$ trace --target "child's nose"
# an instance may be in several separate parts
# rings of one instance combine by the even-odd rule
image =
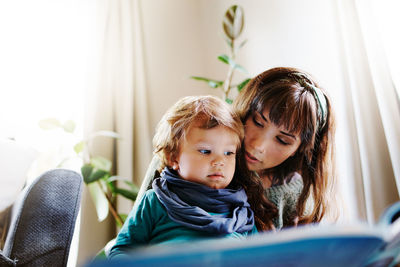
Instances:
[[[224,161],[223,157],[219,156],[215,158],[212,163],[212,166],[224,166]]]

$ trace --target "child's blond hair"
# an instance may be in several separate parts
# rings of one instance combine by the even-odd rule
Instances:
[[[239,148],[244,136],[243,124],[238,116],[229,105],[217,97],[211,96],[188,96],[180,99],[167,111],[161,119],[156,128],[156,132],[153,139],[154,153],[158,155],[161,161],[161,169],[170,165],[169,163],[179,154],[181,142],[190,128],[196,123],[196,127],[208,129],[221,125],[228,128],[237,135],[237,143]]]

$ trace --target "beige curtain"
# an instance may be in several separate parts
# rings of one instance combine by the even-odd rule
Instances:
[[[350,122],[349,135],[355,137],[352,144],[353,148],[353,169],[344,171],[350,172],[354,178],[354,191],[355,211],[359,218],[367,219],[370,224],[376,222],[380,215],[387,206],[399,200],[400,184],[400,117],[399,100],[393,85],[379,33],[376,29],[377,25],[369,1],[342,0],[337,2],[337,12],[339,24],[339,39],[343,60],[343,74],[345,82],[347,103],[346,104]]]
[[[85,135],[89,134],[99,130],[109,130],[117,132],[121,135],[121,140],[116,141],[106,137],[97,138],[93,144],[93,154],[100,155],[112,160],[116,163],[115,172],[120,176],[130,180],[139,185],[142,178],[151,159],[151,133],[149,133],[146,87],[144,73],[142,37],[139,0],[102,0],[97,3],[98,10],[96,38],[99,46],[95,46],[92,59],[94,63],[89,88],[86,99],[87,105],[85,123]],[[83,199],[78,261],[78,265],[83,263],[89,258],[94,256],[111,239],[115,237],[116,233],[114,222],[110,214],[108,220],[99,223],[91,200],[88,192],[84,192]],[[118,198],[118,212],[123,213],[128,213],[134,203]]]

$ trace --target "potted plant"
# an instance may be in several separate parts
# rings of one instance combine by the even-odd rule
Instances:
[[[247,40],[239,41],[238,39],[242,32],[244,27],[244,13],[243,8],[237,5],[230,6],[225,13],[222,24],[226,42],[229,47],[230,55],[222,54],[216,58],[223,63],[228,65],[228,71],[224,80],[213,79],[199,76],[191,76],[191,78],[197,80],[205,82],[212,88],[219,89],[223,91],[224,100],[230,104],[234,101],[231,96],[231,91],[234,87],[240,92],[250,80],[250,78],[246,78],[241,82],[236,84],[232,84],[233,76],[236,70],[240,71],[247,74],[247,71],[240,65],[236,63],[236,56],[240,48],[244,46]]]
[[[73,147],[74,155],[72,156],[63,158],[56,166],[61,167],[72,157],[78,157],[81,161],[82,165],[80,169],[83,179],[89,190],[92,200],[95,205],[98,218],[99,221],[103,221],[111,213],[120,228],[128,215],[118,213],[115,205],[115,198],[119,195],[131,200],[135,201],[139,189],[130,181],[112,173],[112,163],[110,160],[100,156],[96,156],[91,153],[92,142],[96,138],[101,136],[111,138],[118,140],[121,137],[116,132],[110,131],[97,131],[87,138],[76,143]],[[67,134],[74,134],[75,128],[75,123],[71,120],[61,123],[58,119],[52,118],[40,120],[39,125],[43,130],[60,129]],[[121,188],[116,185],[116,181],[122,181],[127,187]]]

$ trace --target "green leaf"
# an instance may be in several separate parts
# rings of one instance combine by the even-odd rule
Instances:
[[[206,82],[211,88],[217,88],[223,85],[223,81],[214,80],[203,77],[193,76],[189,77],[192,79],[193,79]]]
[[[86,142],[84,141],[82,141],[80,142],[76,144],[75,144],[73,148],[76,153],[77,154],[78,154],[83,151],[86,145]]]
[[[228,104],[232,104],[233,102],[233,100],[228,98],[225,99],[225,100]]]
[[[235,63],[233,66],[233,68],[238,70],[246,74],[248,73],[246,69],[240,65],[239,65]]]
[[[95,206],[99,222],[103,221],[108,215],[109,209],[108,202],[106,198],[98,183],[92,183],[87,185],[92,199]]]
[[[87,180],[85,182],[88,184],[92,183],[103,178],[107,176],[109,176],[109,172],[102,170],[95,170],[95,171],[91,173],[91,174]]]
[[[218,55],[218,59],[223,62],[223,63],[228,64],[233,68],[241,71],[247,74],[247,70],[242,67],[242,66],[238,64],[232,59],[228,56],[224,54],[219,56]]]
[[[70,120],[69,120],[65,122],[62,126],[65,131],[69,133],[73,133],[75,129],[76,125],[74,121]]]
[[[92,183],[102,178],[109,176],[109,172],[102,170],[95,169],[92,164],[86,164],[81,167],[81,172],[85,183],[88,184]]]
[[[238,91],[240,92],[248,83],[251,79],[249,78],[247,79],[246,79],[243,81],[238,85],[237,86]]]
[[[121,181],[123,182],[130,187],[130,194],[137,195],[139,190],[139,189],[135,184],[128,180],[122,177],[118,176],[112,176],[107,178],[107,183],[112,193],[117,194],[121,194],[121,193],[120,189],[117,188],[114,183],[116,181]]]
[[[219,84],[212,81],[209,81],[208,84],[211,88],[215,88],[219,87]]]
[[[238,38],[242,31],[244,26],[244,12],[242,8],[242,7],[236,5],[232,5],[226,12],[223,19],[223,28],[225,33],[228,38],[233,40],[234,39]]]
[[[134,192],[138,193],[139,189],[136,185],[129,181],[125,180],[124,183],[131,187],[132,192]]]
[[[86,164],[81,167],[81,172],[85,183],[88,184],[89,178],[91,176],[93,169],[92,165],[90,164]]]
[[[61,124],[59,120],[55,118],[48,118],[39,121],[39,127],[42,129],[46,130],[55,129],[61,127]]]
[[[126,178],[122,178],[124,177],[113,175],[115,176],[112,176],[108,177],[107,181],[110,182],[118,181],[122,181],[126,180]]]
[[[112,162],[109,160],[103,157],[99,156],[95,156],[90,159],[92,165],[97,169],[102,170],[108,172],[110,172],[112,166]]]
[[[107,185],[111,192],[114,193],[115,193],[115,188],[116,188],[115,184],[111,181],[107,180]]]
[[[224,54],[219,56],[218,55],[218,59],[224,63],[227,64],[231,65],[231,62],[235,63],[226,55]]]
[[[137,192],[135,192],[130,190],[118,188],[117,189],[116,187],[114,192],[117,194],[119,194],[133,201],[135,201],[137,196]]]
[[[124,178],[120,176],[111,176],[106,180],[109,182],[120,181],[124,182],[127,185],[134,191],[138,191],[139,189],[135,184],[125,178]]]
[[[242,42],[241,43],[238,48],[239,49],[243,47],[247,42],[247,39]]]
[[[119,179],[116,179],[114,178],[118,176],[111,176],[107,178],[106,181],[108,187],[113,194],[116,194],[115,189],[116,191],[117,186],[116,188],[116,183],[113,183]]]

